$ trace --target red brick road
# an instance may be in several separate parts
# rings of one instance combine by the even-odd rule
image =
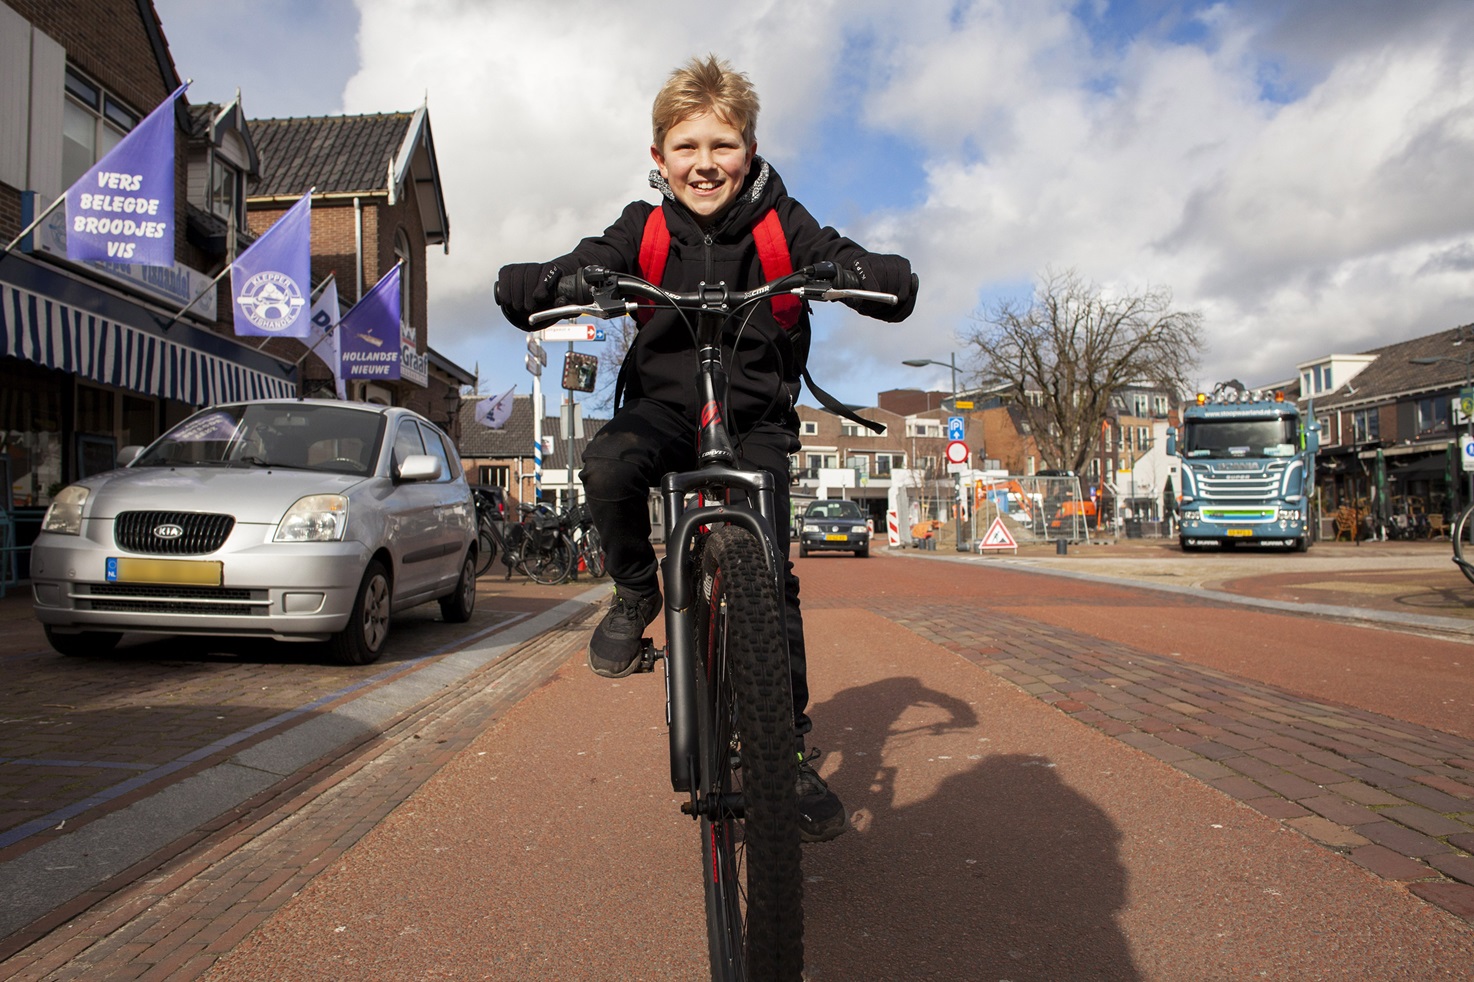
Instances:
[[[1282,977],[1473,978],[1474,682],[1468,645],[1126,589],[923,560],[817,557],[801,564],[816,664],[815,716],[827,774],[857,813],[857,832],[806,854],[812,978],[979,977],[980,965],[1002,977],[1232,978],[1265,972]],[[521,665],[519,681],[461,687],[396,725],[357,753],[264,796],[149,877],[122,888],[0,966],[16,978],[198,978],[214,964],[217,977],[691,978],[701,973],[699,893],[694,891],[694,830],[677,813],[662,772],[659,684],[597,681],[579,664],[580,633],[550,637]],[[554,683],[509,709],[555,665]],[[1398,684],[1382,681],[1390,658]]]

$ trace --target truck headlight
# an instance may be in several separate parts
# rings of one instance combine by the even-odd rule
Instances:
[[[274,537],[278,542],[326,542],[342,540],[346,530],[348,507],[348,500],[344,495],[320,494],[306,496],[295,502],[280,522]]]
[[[41,527],[41,531],[71,535],[79,535],[80,531],[83,507],[90,494],[90,488],[73,485],[65,488],[58,493],[44,515]]]
[[[1186,510],[1181,513],[1181,518],[1183,522],[1190,523],[1197,523],[1200,518],[1200,513],[1195,510]]]

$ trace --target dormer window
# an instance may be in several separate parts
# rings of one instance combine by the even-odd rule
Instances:
[[[216,155],[212,155],[208,199],[208,210],[214,215],[236,228],[244,228],[242,202],[243,188],[240,170]]]

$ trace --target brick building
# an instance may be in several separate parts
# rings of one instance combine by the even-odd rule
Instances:
[[[68,482],[113,467],[119,448],[147,442],[201,406],[238,399],[323,394],[328,368],[305,355],[301,341],[235,337],[228,280],[216,277],[275,218],[271,190],[251,208],[247,192],[300,176],[294,198],[316,183],[324,195],[314,202],[314,275],[336,269],[345,306],[358,297],[360,269],[366,290],[401,254],[408,262],[406,315],[402,333],[411,352],[409,381],[376,389],[361,385],[349,396],[413,406],[441,424],[458,422],[459,388],[473,377],[429,349],[425,305],[425,245],[446,243],[448,230],[426,110],[341,122],[353,138],[337,142],[331,162],[299,153],[293,162],[320,173],[283,172],[285,153],[274,162],[236,98],[228,104],[190,103],[188,91],[173,104],[174,143],[173,267],[67,260],[65,208],[49,210],[75,181],[182,85],[151,0],[0,0],[0,204],[0,242],[9,243],[40,214],[38,228],[0,258],[0,473],[9,489],[1,512],[22,550],[34,536],[51,497]],[[377,169],[373,181],[333,181],[360,168]],[[261,125],[269,142],[276,143],[276,127]],[[368,128],[379,141],[354,142]]]

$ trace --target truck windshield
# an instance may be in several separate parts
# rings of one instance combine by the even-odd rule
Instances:
[[[1291,457],[1298,448],[1298,422],[1293,416],[1268,419],[1234,419],[1190,420],[1184,424],[1184,454],[1189,457]]]

